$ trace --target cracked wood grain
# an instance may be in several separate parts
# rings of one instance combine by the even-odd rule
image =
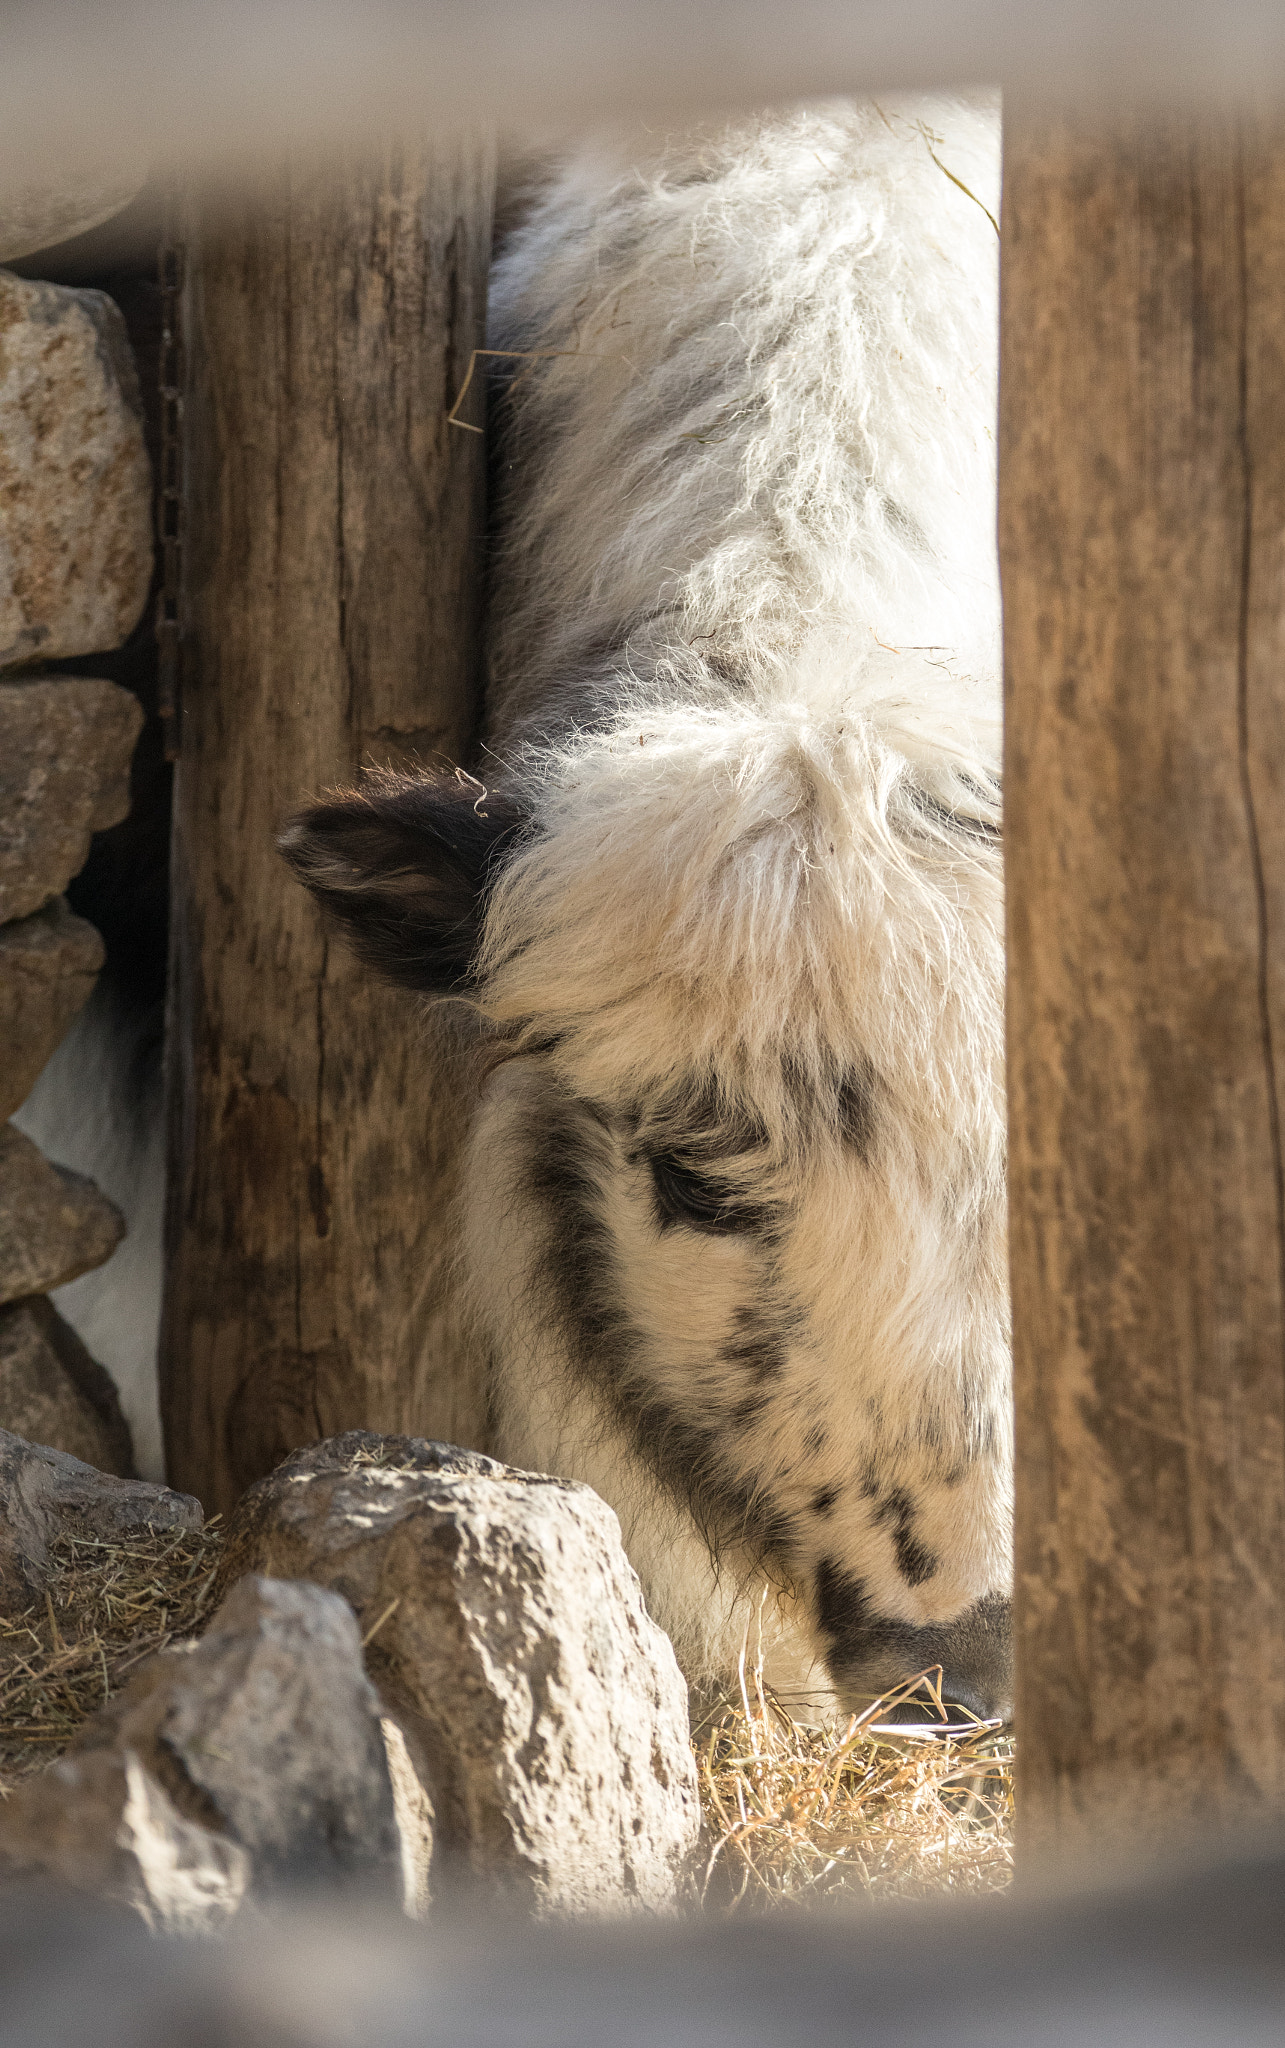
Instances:
[[[225,1508],[292,1448],[355,1426],[474,1442],[484,1434],[483,1401],[453,1317],[446,1277],[446,1223],[463,1086],[448,1025],[426,1025],[409,999],[374,985],[344,947],[328,944],[318,913],[273,850],[280,822],[307,794],[353,779],[363,765],[465,754],[474,728],[484,517],[484,443],[446,429],[444,399],[483,337],[493,191],[493,149],[477,139],[330,167],[285,169],[252,194],[194,206],[188,226],[186,464],[189,491],[182,749],[176,787],[169,1078],[170,1174],[162,1397],[170,1470],[212,1510]]]
[[[1285,1000],[1285,142],[1279,134],[1171,121],[1105,132],[1016,112],[1005,143],[999,533],[1005,604],[1010,1180],[1017,1442],[1017,1599],[1022,1831],[1028,1845],[1262,1819],[1285,1802],[1285,1236],[1279,1063]]]

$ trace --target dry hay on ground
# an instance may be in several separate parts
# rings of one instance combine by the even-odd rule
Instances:
[[[1013,1744],[992,1725],[938,1736],[889,1727],[884,1717],[922,1683],[917,1681],[845,1722],[818,1727],[797,1722],[763,1686],[761,1675],[742,1672],[739,1693],[722,1701],[694,1730],[705,1838],[698,1893],[705,1908],[725,1912],[770,1908],[823,1898],[833,1904],[997,1891],[1006,1888],[1012,1877]]]
[[[992,1732],[926,1740],[878,1734],[880,1706],[840,1727],[819,1728],[796,1723],[751,1672],[735,1697],[720,1701],[698,1724],[694,1735],[704,1826],[699,1862],[692,1875],[692,1899],[718,1914],[820,1899],[857,1901],[1003,1889],[1011,1875],[1012,1745]],[[203,1628],[223,1542],[215,1523],[201,1531],[132,1536],[119,1544],[64,1536],[50,1547],[54,1567],[46,1596],[19,1617],[0,1617],[0,1799],[63,1752],[82,1722],[118,1690],[145,1657]]]
[[[136,1666],[149,1655],[201,1629],[223,1542],[217,1523],[199,1531],[138,1533],[116,1544],[93,1538],[56,1537],[49,1548],[53,1569],[44,1598],[18,1617],[0,1616],[0,1797],[60,1755],[83,1721],[123,1686]]]

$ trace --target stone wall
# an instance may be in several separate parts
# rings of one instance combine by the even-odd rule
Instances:
[[[126,1477],[134,1468],[130,1438],[111,1379],[48,1300],[50,1291],[107,1260],[123,1234],[122,1218],[91,1181],[48,1159],[9,1122],[91,993],[104,960],[100,935],[67,907],[64,890],[86,861],[92,835],[119,822],[129,809],[129,769],[143,714],[133,694],[102,677],[67,672],[68,665],[121,646],[140,618],[150,586],[153,557],[152,485],[137,378],[122,315],[105,293],[29,281],[0,270],[0,1120],[0,1338],[0,1426]]]

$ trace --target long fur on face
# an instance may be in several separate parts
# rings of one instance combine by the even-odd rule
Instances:
[[[604,147],[575,156],[537,198],[494,273],[492,345],[525,353],[501,410],[501,512],[490,642],[490,741],[527,828],[491,891],[474,973],[484,1011],[507,1053],[485,1092],[466,1175],[464,1270],[491,1358],[502,1450],[588,1479],[616,1505],[651,1600],[693,1673],[725,1669],[762,1586],[787,1683],[819,1652],[850,1698],[938,1661],[957,1697],[984,1710],[1006,1703],[1011,1458],[1005,1270],[997,594],[993,540],[997,122],[984,107],[922,104],[803,111],[644,153]]]
[[[936,1660],[912,1631],[957,1618],[1008,1581],[1009,1454],[1002,1102],[1002,910],[998,847],[978,820],[952,821],[925,806],[907,764],[861,712],[728,703],[619,716],[601,733],[534,756],[522,791],[537,828],[495,886],[477,970],[484,1008],[516,1057],[483,1108],[469,1175],[468,1267],[492,1345],[505,1450],[593,1479],[635,1527],[657,1520],[653,1480],[685,1502],[713,1548],[755,1557],[800,1591],[804,1612],[848,1645],[847,1685]],[[881,1621],[911,1628],[875,1672],[844,1616],[858,1596]],[[735,1613],[710,1637],[711,1606],[686,1597],[705,1633],[689,1620],[681,1649],[696,1670],[724,1662]],[[679,1573],[654,1565],[648,1589],[672,1628],[679,1627],[666,1579],[693,1580],[690,1558]],[[677,1171],[679,1214],[667,1212],[666,1187]],[[692,1183],[717,1197],[692,1210]]]

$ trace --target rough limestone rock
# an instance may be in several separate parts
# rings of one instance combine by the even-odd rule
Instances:
[[[43,1589],[48,1573],[48,1545],[61,1530],[113,1541],[145,1529],[196,1530],[204,1523],[199,1501],[156,1484],[112,1477],[65,1453],[24,1440],[0,1428],[0,1612],[22,1611]]]
[[[685,1687],[668,1640],[648,1617],[612,1511],[586,1486],[517,1471],[452,1447],[354,1432],[294,1456],[249,1492],[232,1517],[223,1577],[251,1570],[313,1579],[342,1593],[359,1616],[372,1676],[400,1729],[435,1814],[434,1884],[467,1881],[546,1913],[660,1909],[670,1903],[700,1825]]]
[[[59,1758],[46,1772],[25,1782],[0,1808],[0,1884],[27,1886],[50,1883],[135,1909],[154,1931],[178,1934],[208,1933],[235,1912],[250,1886],[251,1859],[234,1841],[184,1816],[133,1752],[104,1751]]]
[[[0,1125],[0,1304],[57,1287],[104,1263],[124,1235],[124,1221],[117,1209],[88,1178],[50,1163],[33,1143],[11,1124]]]
[[[14,679],[0,683],[0,923],[28,916],[59,894],[87,859],[91,834],[120,822],[128,813],[130,801],[129,768],[142,720],[142,707],[132,693],[106,680],[76,677]]]
[[[0,1307],[0,1428],[28,1442],[66,1453],[99,1471],[126,1479],[134,1476],[133,1442],[113,1380],[45,1297],[35,1296]]]
[[[108,221],[136,197],[147,177],[146,159],[127,145],[122,152],[118,140],[110,159],[72,158],[65,150],[51,154],[44,163],[26,158],[23,176],[14,176],[12,164],[0,190],[0,262],[10,262],[68,240]]]
[[[168,1929],[216,1923],[249,1893],[260,1898],[303,1887],[358,1891],[371,1902],[402,1902],[402,1858],[377,1697],[363,1670],[360,1636],[347,1603],[316,1586],[250,1578],[235,1587],[202,1640],[150,1658],[123,1692],[84,1725],[58,1768],[23,1787],[0,1810],[0,1871],[43,1874],[129,1904]]]
[[[142,612],[152,573],[152,505],[150,467],[144,443],[138,384],[122,315],[106,294],[23,280],[0,271],[0,666],[111,649],[123,643]]]
[[[101,937],[89,923],[73,915],[61,897],[38,913],[0,927],[0,1044],[4,1056],[0,1066],[0,1118],[7,1119],[23,1102],[45,1064],[92,991],[105,955]]]

